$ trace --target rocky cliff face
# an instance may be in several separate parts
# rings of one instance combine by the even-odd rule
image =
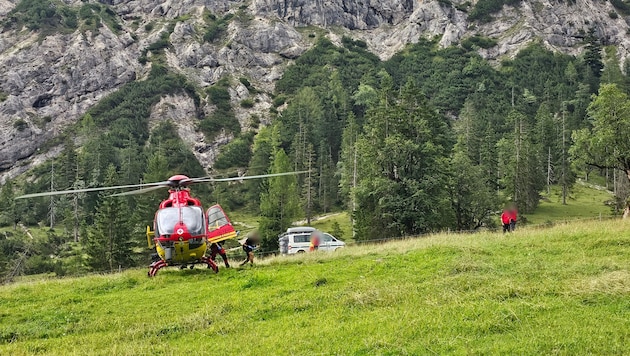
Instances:
[[[230,90],[233,105],[241,126],[246,127],[251,115],[256,113],[265,122],[271,100],[269,94],[288,63],[309,48],[313,40],[308,35],[315,26],[324,29],[333,40],[345,35],[366,41],[373,52],[385,59],[422,37],[440,36],[440,45],[454,45],[466,37],[479,34],[497,39],[498,46],[480,51],[485,58],[494,59],[512,55],[532,40],[540,40],[550,48],[574,54],[580,51],[584,34],[593,27],[603,43],[618,45],[620,55],[625,59],[630,49],[630,39],[627,35],[628,25],[622,16],[610,16],[615,10],[609,2],[578,0],[574,3],[543,0],[524,0],[517,8],[505,7],[490,23],[480,24],[468,20],[465,1],[371,0],[177,0],[99,0],[118,15],[123,29],[115,33],[105,25],[95,32],[78,29],[72,33],[43,36],[26,29],[5,29],[0,35],[0,174],[2,179],[16,175],[58,151],[45,144],[65,129],[102,98],[127,82],[144,79],[151,64],[141,64],[138,59],[146,47],[156,42],[169,25],[174,25],[165,54],[168,66],[183,74],[201,88],[211,85],[224,76],[247,77],[258,91],[255,95],[235,79]],[[205,167],[212,165],[219,146],[231,138],[221,134],[215,142],[205,142],[191,119],[197,112],[210,113],[215,107],[203,100],[199,109],[187,96],[165,97],[153,110],[152,122],[169,118],[177,122],[179,132]],[[234,15],[221,39],[213,42],[203,41],[203,33],[208,26],[203,17],[209,12],[219,17],[229,13]],[[0,17],[4,18],[19,0],[0,0]],[[237,104],[244,99],[257,99],[253,108],[242,108]],[[79,7],[83,2],[78,0],[63,0],[70,6]]]

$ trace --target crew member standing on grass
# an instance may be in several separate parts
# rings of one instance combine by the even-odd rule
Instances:
[[[246,239],[241,242],[243,250],[246,254],[246,259],[239,265],[243,266],[248,262],[253,265],[254,259],[254,254],[253,252],[260,241],[258,233],[255,231],[251,231],[253,232],[248,233]]]
[[[226,252],[222,245],[223,245],[223,241],[219,242],[210,244],[211,258],[214,262],[215,261],[216,255],[219,254],[222,258],[224,262],[226,268],[230,268],[230,267],[226,253]]]
[[[503,233],[510,231],[510,215],[507,209],[508,208],[504,209],[501,215],[501,220],[503,228]]]
[[[517,210],[516,205],[512,205],[509,211],[508,212],[510,220],[510,230],[513,231],[515,230],[518,214]]]
[[[320,236],[321,232],[317,230],[314,230],[310,237],[310,244],[309,251],[312,252],[318,250],[320,243],[321,239]]]

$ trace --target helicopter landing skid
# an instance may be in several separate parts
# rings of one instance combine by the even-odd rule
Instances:
[[[149,267],[148,277],[153,277],[157,274],[158,270],[164,267],[168,266],[167,262],[163,260],[159,260],[152,263],[151,264]]]
[[[208,268],[210,268],[216,273],[218,273],[219,270],[218,267],[214,261],[210,258],[206,256],[203,256],[201,259],[202,262],[207,264],[208,266]]]

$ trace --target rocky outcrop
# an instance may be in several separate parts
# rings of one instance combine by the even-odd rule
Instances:
[[[135,79],[138,67],[137,52],[128,48],[134,42],[129,35],[116,36],[106,28],[96,35],[87,34],[57,35],[49,36],[40,41],[38,35],[27,33],[16,36],[2,36],[0,62],[0,89],[6,96],[6,100],[0,104],[0,170],[5,170],[13,166],[17,160],[29,157],[41,146],[56,135],[107,94],[122,84]]]
[[[303,26],[312,25],[324,27],[338,26],[352,30],[358,29],[363,30],[373,29],[383,25],[398,25],[405,21],[414,10],[414,4],[418,4],[418,0],[337,0],[333,1],[315,0],[253,0],[253,6],[256,13],[264,16],[273,14],[294,26]]]

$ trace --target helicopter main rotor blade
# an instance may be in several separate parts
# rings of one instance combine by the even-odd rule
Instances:
[[[170,183],[167,181],[163,182],[159,182],[140,184],[103,187],[98,187],[68,190],[37,193],[27,194],[16,197],[14,199],[20,199],[36,197],[49,196],[80,193],[87,192],[103,191],[108,190],[119,189],[138,188],[145,187],[166,186]]]
[[[241,180],[258,179],[272,177],[301,174],[309,172],[307,171],[295,171],[293,172],[288,172],[268,174],[250,176],[246,176],[223,178],[217,178],[203,177],[205,178],[192,179],[192,183],[215,182],[239,181]]]
[[[161,186],[156,186],[134,190],[110,195],[108,195],[113,197],[116,196],[123,196],[141,194],[149,192],[163,188],[168,188],[168,186],[166,185],[159,185]]]

